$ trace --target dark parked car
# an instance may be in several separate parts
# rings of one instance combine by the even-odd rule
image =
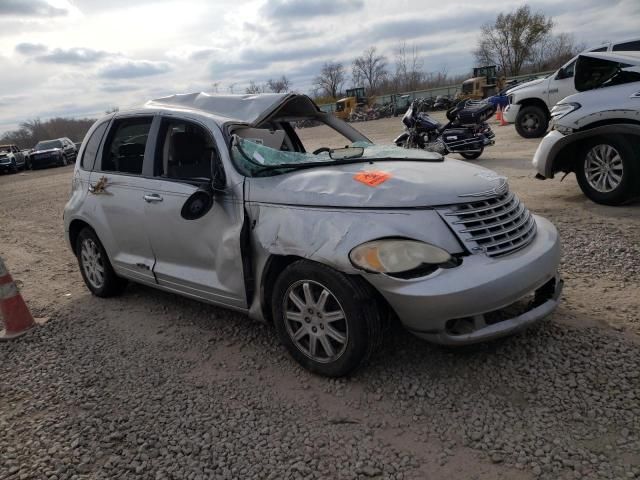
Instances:
[[[28,168],[35,168],[44,167],[53,165],[64,166],[74,162],[77,155],[76,147],[70,139],[64,137],[59,139],[40,141],[34,148],[30,154],[28,160]]]
[[[16,145],[0,145],[0,171],[7,171],[15,173],[20,169],[25,169],[25,157]]]

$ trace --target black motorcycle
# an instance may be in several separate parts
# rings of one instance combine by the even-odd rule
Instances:
[[[469,100],[463,101],[452,107],[447,111],[446,115],[449,122],[445,125],[441,124],[425,112],[425,105],[423,99],[415,99],[401,120],[405,126],[405,132],[398,136],[394,141],[396,145],[408,148],[418,148],[439,153],[443,155],[450,153],[457,153],[469,160],[476,159],[481,156],[486,146],[493,145],[495,135],[486,121],[495,113],[495,106],[486,102]]]

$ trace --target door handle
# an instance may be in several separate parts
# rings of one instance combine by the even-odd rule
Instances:
[[[148,203],[162,202],[163,198],[158,194],[145,194],[143,198]]]

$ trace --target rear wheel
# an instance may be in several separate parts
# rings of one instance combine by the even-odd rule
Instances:
[[[596,137],[588,141],[580,151],[576,167],[576,174],[578,183],[584,194],[594,202],[607,205],[620,205],[632,199],[638,192],[638,184],[640,184],[640,155],[634,150],[632,142],[623,136],[617,135],[613,135],[605,137]]]
[[[537,106],[526,106],[520,110],[516,118],[515,127],[518,133],[525,138],[538,138],[543,136],[547,131],[549,120],[546,112],[541,108]]]
[[[15,159],[12,159],[12,161],[10,169],[11,173],[18,173],[19,170],[16,162]]]
[[[380,343],[382,323],[378,304],[369,287],[362,280],[344,275],[322,264],[302,260],[289,265],[278,278],[275,284],[272,299],[272,310],[275,326],[280,339],[297,362],[310,371],[332,377],[347,375],[363,364]]]
[[[126,286],[127,282],[115,274],[104,248],[94,231],[89,228],[84,228],[79,234],[76,240],[76,251],[81,274],[86,285],[93,294],[100,297],[109,297],[119,295],[123,291]]]
[[[479,151],[469,152],[460,152],[460,155],[464,158],[468,160],[473,160],[478,158],[482,155],[484,147],[483,149],[482,147]]]

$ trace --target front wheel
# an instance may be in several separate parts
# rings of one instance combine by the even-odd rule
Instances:
[[[339,377],[349,374],[365,362],[378,346],[381,340],[382,319],[379,306],[368,285],[360,279],[344,275],[324,265],[304,260],[300,260],[290,265],[284,270],[275,283],[272,299],[272,310],[275,327],[281,341],[297,362],[310,371],[329,377]]]
[[[118,295],[123,291],[127,283],[125,280],[117,276],[114,271],[104,248],[94,231],[89,228],[84,228],[79,234],[76,241],[76,252],[81,274],[86,285],[93,294],[99,297],[109,297]]]
[[[637,192],[640,181],[640,156],[634,149],[631,141],[621,135],[612,135],[605,137],[597,137],[589,140],[580,151],[576,165],[576,173],[578,184],[585,195],[594,202],[607,205],[619,205],[631,200]]]
[[[543,136],[547,131],[549,120],[546,112],[542,108],[535,106],[528,106],[521,109],[517,116],[515,124],[516,131],[524,138],[538,138]]]
[[[482,155],[484,148],[482,148],[478,151],[468,152],[460,152],[460,155],[464,158],[468,160],[474,160],[478,158]]]

